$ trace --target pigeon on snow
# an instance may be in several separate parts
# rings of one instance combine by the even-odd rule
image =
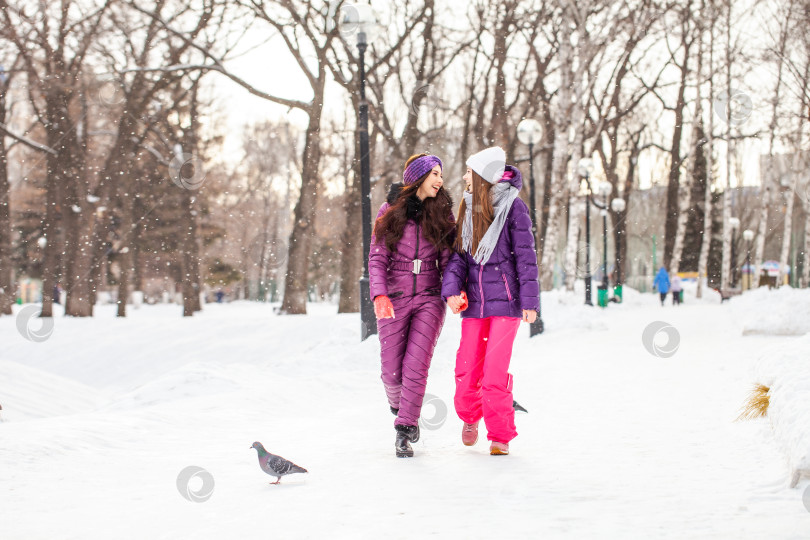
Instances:
[[[262,470],[266,473],[277,478],[276,482],[271,482],[271,484],[279,484],[281,477],[295,473],[307,473],[307,470],[277,455],[267,452],[260,442],[254,442],[251,448],[257,449],[259,463]]]

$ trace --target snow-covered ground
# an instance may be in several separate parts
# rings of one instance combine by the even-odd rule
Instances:
[[[471,449],[460,445],[460,422],[452,410],[453,366],[460,333],[460,320],[449,314],[434,358],[427,391],[437,398],[422,411],[427,424],[412,460],[393,457],[394,432],[378,373],[379,342],[374,338],[359,344],[359,315],[337,315],[333,305],[310,305],[308,316],[275,316],[269,304],[212,304],[194,318],[181,319],[179,306],[159,305],[130,310],[127,320],[115,319],[113,306],[100,306],[93,320],[55,317],[52,336],[40,342],[23,339],[12,316],[0,319],[0,539],[53,538],[485,538],[810,538],[810,513],[801,500],[810,480],[789,489],[789,465],[767,419],[734,423],[755,379],[757,359],[807,338],[781,335],[771,327],[744,335],[749,300],[740,297],[722,305],[712,292],[697,302],[688,289],[685,305],[660,307],[656,296],[626,291],[626,303],[602,309],[582,307],[582,294],[543,293],[544,335],[529,340],[526,326],[519,333],[512,364],[516,398],[530,412],[517,416],[518,433],[508,457],[491,457],[484,439]],[[285,477],[277,487],[258,467],[253,441],[309,469],[309,474]],[[204,485],[203,475],[214,480],[213,492],[206,502],[189,502],[178,491],[178,474],[191,465],[206,470],[189,482],[192,493]],[[793,301],[770,296],[764,304],[772,314]]]

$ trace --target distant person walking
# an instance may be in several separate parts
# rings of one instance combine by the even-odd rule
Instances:
[[[674,274],[671,279],[672,301],[674,305],[680,305],[681,301],[682,288],[681,279],[677,274]]]
[[[665,300],[668,293],[670,289],[670,280],[669,275],[665,268],[661,267],[658,272],[654,280],[653,284],[653,288],[659,292],[660,296],[661,305],[664,306]]]

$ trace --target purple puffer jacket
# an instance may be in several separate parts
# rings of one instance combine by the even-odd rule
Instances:
[[[515,198],[494,251],[487,263],[483,265],[478,265],[469,253],[454,253],[444,274],[441,296],[445,300],[451,296],[459,295],[461,291],[466,291],[469,305],[461,317],[485,318],[495,316],[522,317],[522,310],[537,310],[539,306],[539,291],[538,270],[531,219],[527,206],[520,198]],[[512,171],[514,175],[508,182],[518,189],[522,187],[521,173],[513,166],[507,164],[506,169]]]
[[[420,225],[413,220],[408,220],[402,236],[394,252],[389,251],[384,241],[377,242],[375,234],[372,236],[369,260],[370,295],[372,299],[381,294],[393,299],[403,296],[413,296],[419,294],[439,297],[442,277],[453,251],[445,247],[440,254],[435,246],[424,236]],[[378,220],[390,206],[390,202],[385,202],[381,207],[377,215]],[[396,198],[396,192],[389,193],[389,201]],[[419,259],[422,263],[414,263],[414,259]]]

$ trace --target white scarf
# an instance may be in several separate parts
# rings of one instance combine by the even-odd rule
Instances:
[[[494,251],[503,228],[509,211],[514,201],[518,196],[519,190],[507,182],[500,182],[491,188],[490,193],[494,210],[494,218],[486,232],[479,242],[476,252],[472,257],[477,264],[486,264]],[[462,248],[470,254],[473,233],[472,214],[473,207],[472,198],[472,193],[465,191],[463,195],[466,209],[462,232]]]

